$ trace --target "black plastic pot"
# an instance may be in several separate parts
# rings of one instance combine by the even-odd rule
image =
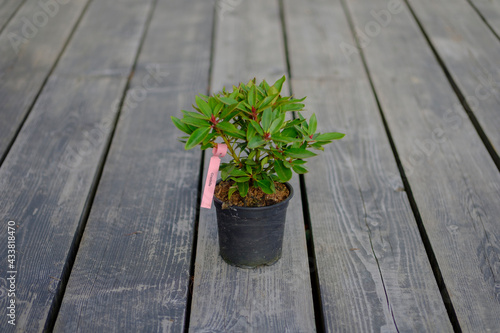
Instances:
[[[262,265],[271,265],[277,261],[281,257],[284,229],[286,218],[286,211],[290,200],[293,196],[293,189],[290,184],[285,183],[290,192],[287,199],[275,205],[263,207],[243,207],[233,206],[226,209],[222,209],[222,202],[214,196],[214,203],[216,208],[218,227],[220,254],[225,261],[232,265],[244,268],[251,268]]]

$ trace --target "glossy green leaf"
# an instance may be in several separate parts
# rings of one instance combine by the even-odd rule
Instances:
[[[256,102],[257,91],[255,86],[252,86],[248,94],[248,98],[247,98],[249,106],[254,106]]]
[[[274,83],[273,87],[275,87],[279,93],[282,89],[283,83],[284,83],[286,79],[284,75]]]
[[[209,133],[211,129],[212,128],[206,127],[201,127],[194,131],[190,136],[186,143],[185,148],[187,150],[191,149],[202,142],[204,139]]]
[[[254,136],[248,143],[247,147],[251,149],[254,149],[261,146],[265,144],[266,142],[262,137],[258,136]]]
[[[297,165],[295,165],[292,167],[294,171],[298,174],[304,174],[308,172],[308,170],[304,167]]]
[[[314,153],[305,149],[299,148],[289,148],[284,152],[286,156],[294,158],[307,158],[312,157],[318,155]]]
[[[184,123],[179,119],[173,116],[171,116],[171,119],[175,126],[180,130],[186,133],[187,134],[191,134],[193,131]]]
[[[228,192],[228,200],[229,200],[235,191],[238,190],[238,186],[233,186],[235,185],[231,186]]]
[[[305,106],[304,104],[298,103],[292,103],[294,104],[290,104],[284,105],[282,107],[282,111],[302,111]]]
[[[247,141],[251,141],[251,140],[255,135],[257,131],[256,131],[255,127],[250,125],[251,126],[248,126],[246,135]]]
[[[248,193],[249,189],[249,182],[240,182],[242,183],[237,183],[238,190],[241,197],[246,197]]]
[[[316,131],[317,127],[317,119],[315,114],[313,113],[311,117],[310,116],[308,132],[309,135],[313,135]]]
[[[184,110],[181,110],[181,111],[185,116],[189,116],[194,118],[205,119],[203,120],[208,120],[211,118],[201,113],[188,111]]]
[[[271,108],[268,108],[264,110],[261,122],[263,130],[267,133],[269,130],[271,124],[272,118],[272,112]]]
[[[277,159],[274,163],[274,168],[276,172],[276,173],[280,179],[281,182],[285,182],[289,181],[292,177],[292,170],[289,170],[291,169],[285,167],[282,161],[278,160]]]
[[[211,125],[212,124],[208,121],[202,119],[191,117],[185,116],[181,121],[186,124],[191,125],[197,127],[210,127]]]
[[[264,134],[264,132],[261,126],[256,121],[252,120],[250,122],[251,124],[262,137]]]
[[[197,104],[201,111],[205,116],[210,117],[212,113],[212,111],[210,107],[207,102],[200,97],[199,96],[195,96],[196,104]]]
[[[283,124],[285,120],[285,114],[283,114],[279,116],[279,118],[273,120],[273,121],[270,126],[269,131],[272,135],[273,134],[277,132],[280,131],[281,127]]]
[[[239,103],[235,100],[235,99],[227,97],[220,96],[222,97],[218,97],[219,100],[225,104],[230,105]]]
[[[237,177],[248,176],[248,174],[244,171],[240,169],[234,168],[236,169],[231,170],[230,175],[231,176]]]
[[[220,167],[221,176],[222,180],[226,180],[230,175],[231,172],[235,169],[235,165],[228,163]]]
[[[248,182],[250,179],[250,177],[246,176],[244,177],[231,177],[230,179],[234,180],[237,183]]]
[[[331,133],[327,133],[321,134],[316,137],[315,136],[315,140],[320,141],[327,141],[341,139],[346,135],[342,133],[333,132],[329,132]]]
[[[257,180],[256,183],[259,188],[262,189],[263,192],[267,194],[272,194],[274,193],[272,187],[272,182],[268,180]]]

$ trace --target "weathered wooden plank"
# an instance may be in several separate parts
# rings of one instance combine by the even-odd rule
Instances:
[[[56,68],[46,84],[0,170],[0,195],[4,204],[0,213],[0,221],[14,220],[19,226],[16,241],[17,254],[16,299],[16,326],[7,325],[6,321],[1,322],[2,331],[40,331],[53,325],[55,310],[62,297],[61,288],[69,274],[70,262],[74,257],[77,244],[90,202],[98,173],[116,114],[116,102],[124,95],[127,77],[68,75],[65,71],[65,66]],[[130,74],[142,35],[137,26],[145,25],[149,6],[138,8],[130,5],[135,1],[129,0],[129,7],[125,1],[112,7],[106,6],[105,2],[93,2],[86,13],[89,17],[75,35],[82,39],[89,38],[99,32],[99,39],[95,39],[94,43],[104,45],[111,39],[120,39],[129,43],[135,41],[135,48],[113,46],[115,53],[132,53],[128,60],[128,70]],[[117,25],[120,29],[112,31],[95,30],[100,27],[93,19],[98,20],[104,19],[117,22],[121,19],[129,20],[127,26]],[[71,57],[74,63],[78,63],[78,58],[92,56],[85,53],[73,52],[71,44],[63,57]],[[0,234],[0,242],[7,245],[7,233]],[[6,308],[9,298],[4,296],[0,301],[1,306]],[[7,258],[7,246],[0,250],[1,255]],[[123,16],[122,6],[129,9],[129,16]]]
[[[429,239],[462,331],[469,332],[496,332],[500,326],[500,313],[498,284],[500,280],[499,264],[500,260],[499,252],[500,226],[497,219],[500,214],[500,176],[497,169],[460,104],[415,21],[405,5],[401,4],[397,13],[392,15],[389,24],[379,29],[379,34],[373,36],[363,50],[376,92],[402,163],[424,226]],[[364,31],[370,21],[376,22],[371,13],[387,9],[388,3],[384,1],[351,0],[346,2],[358,31]],[[438,21],[446,21],[444,16]]]
[[[25,1],[26,0],[1,0],[0,3],[0,32],[1,32],[3,28],[7,23],[11,17],[15,12]]]
[[[498,1],[488,0],[468,0],[475,8],[479,13],[486,21],[489,24],[490,28],[494,30],[497,36],[500,36],[500,4]]]
[[[485,24],[466,0],[439,0],[437,1],[409,1],[418,19],[421,23],[425,31],[466,100],[497,154],[496,159],[500,154],[500,119],[499,115],[500,101],[500,42]]]
[[[54,332],[80,331],[161,332],[183,332],[190,282],[190,269],[197,204],[201,152],[194,150],[186,152],[176,139],[179,134],[169,117],[192,104],[196,91],[207,91],[214,3],[210,1],[159,1],[155,8],[134,76],[123,107],[109,154],[55,326]]]
[[[190,327],[190,332],[315,332],[315,327],[313,306],[300,190],[298,177],[294,177],[291,183],[294,188],[295,193],[287,212],[282,258],[275,265],[250,269],[241,269],[226,264],[219,255],[215,209],[209,210],[202,209],[200,216]],[[219,91],[224,85],[229,88],[241,81],[246,83],[250,78],[265,79],[271,83],[286,72],[286,67],[284,43],[280,22],[278,1],[241,1],[230,10],[224,11],[225,6],[218,8],[218,23],[216,27],[211,87],[213,92]]]
[[[27,115],[42,87],[50,71],[53,67],[73,29],[77,23],[89,0],[73,0],[61,5],[57,2],[46,11],[42,9],[36,0],[28,0],[10,21],[0,35],[0,99],[1,103],[0,112],[0,162],[4,159],[7,150]]]
[[[427,257],[378,109],[372,90],[359,55],[345,58],[341,47],[347,43],[354,44],[347,20],[340,2],[311,1],[307,3],[291,0],[285,2],[285,14],[294,94],[307,96],[308,113],[315,112],[319,118],[318,130],[348,133],[345,138],[328,146],[320,157],[311,161],[310,171],[305,177],[325,327],[327,331],[370,332],[453,331]],[[300,51],[315,49],[314,58]]]

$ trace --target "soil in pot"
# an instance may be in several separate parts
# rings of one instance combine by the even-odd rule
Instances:
[[[228,200],[228,194],[230,187],[235,183],[232,181],[221,181],[216,185],[215,192],[215,196],[222,201],[224,207],[234,206],[247,207],[264,207],[273,205],[283,201],[288,198],[290,192],[286,185],[278,182],[274,182],[276,190],[276,192],[272,194],[266,194],[259,188],[251,186],[247,195],[245,198],[241,197],[238,191],[235,191]]]

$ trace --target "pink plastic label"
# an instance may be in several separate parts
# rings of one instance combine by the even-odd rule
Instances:
[[[210,160],[207,177],[205,183],[201,204],[201,207],[204,208],[210,209],[212,205],[213,197],[215,189],[219,167],[221,162],[220,158],[225,156],[227,152],[227,144],[217,144],[215,148],[213,148],[212,153],[213,155]]]

